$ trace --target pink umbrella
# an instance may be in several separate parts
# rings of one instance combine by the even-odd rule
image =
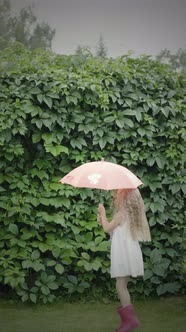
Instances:
[[[76,168],[70,172],[59,181],[63,184],[67,184],[71,185],[75,187],[92,188],[107,190],[120,189],[133,189],[137,187],[143,183],[129,170],[123,166],[102,160],[100,161],[86,163]]]

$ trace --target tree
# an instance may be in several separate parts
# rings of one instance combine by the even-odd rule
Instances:
[[[78,45],[75,51],[75,54],[78,55],[82,53],[83,51],[83,46],[79,45]]]
[[[107,50],[104,44],[104,40],[102,34],[101,34],[99,38],[98,44],[97,47],[96,55],[99,57],[106,57],[107,55]]]
[[[19,42],[26,46],[27,48],[32,50],[38,48],[42,49],[47,50],[51,49],[53,39],[55,34],[55,30],[50,27],[47,23],[41,22],[43,23],[38,23],[37,17],[34,14],[31,6],[23,8],[19,12],[18,16],[11,16],[11,0],[1,0],[0,3],[0,49],[4,49],[8,46],[10,42]]]
[[[166,63],[171,65],[173,68],[175,70],[186,74],[185,69],[186,71],[186,50],[179,48],[175,54],[171,53],[170,50],[164,48],[156,58],[162,63]]]
[[[89,46],[84,46],[78,45],[75,51],[75,54],[79,56],[80,55],[92,54],[91,53],[91,51]]]

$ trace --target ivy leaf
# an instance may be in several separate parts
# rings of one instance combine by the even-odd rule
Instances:
[[[154,157],[151,157],[149,156],[146,162],[148,163],[146,164],[150,166],[154,165],[155,161],[156,161]]]
[[[157,263],[161,262],[161,257],[162,259],[160,251],[156,248],[150,253],[150,258],[153,263]]]
[[[53,104],[52,98],[44,96],[43,99],[43,100],[50,109],[52,108],[52,104]]]
[[[142,119],[142,117],[141,112],[138,112],[137,110],[136,114],[136,118],[138,121],[139,123]]]
[[[155,157],[156,162],[159,168],[162,169],[163,169],[165,164],[165,160],[164,159],[159,157]]]
[[[101,149],[102,150],[103,150],[107,143],[107,142],[106,138],[102,137],[99,141],[99,145]]]
[[[167,293],[173,293],[171,294],[177,293],[180,289],[180,284],[177,282],[169,282],[171,283],[167,283],[159,285],[157,289],[157,294],[160,295]]]
[[[170,187],[173,194],[178,193],[176,192],[180,191],[180,184],[176,183],[174,184],[172,184],[168,187]]]
[[[186,192],[186,184],[184,183],[185,184],[181,184],[181,188],[185,196]]]
[[[103,137],[104,132],[103,129],[99,128],[98,127],[97,132],[100,137]]]
[[[46,285],[50,288],[50,289],[55,290],[59,288],[58,284],[55,282],[51,282]]]
[[[12,234],[17,235],[18,235],[19,231],[19,230],[16,224],[10,224],[9,226],[9,230]]]
[[[132,100],[127,98],[125,100],[125,104],[130,107],[132,106]]]
[[[38,128],[41,129],[42,125],[43,125],[43,121],[41,120],[36,120],[35,123]]]
[[[31,255],[32,260],[35,260],[39,258],[40,256],[40,252],[38,250],[34,250]]]
[[[78,280],[76,276],[70,275],[69,274],[68,279],[72,284],[77,285],[78,284]]]
[[[113,121],[115,120],[114,116],[108,116],[104,118],[104,122],[107,123],[115,122]]]
[[[63,274],[64,272],[64,267],[60,264],[59,263],[55,265],[55,269],[59,274]]]
[[[33,134],[32,137],[32,142],[34,143],[38,143],[40,141],[41,137],[41,133],[39,132],[37,132]]]
[[[149,269],[146,269],[145,272],[143,279],[146,281],[146,280],[151,279],[151,278],[153,275],[153,271]]]
[[[124,119],[118,119],[117,118],[116,123],[119,128],[123,128],[125,123]]]
[[[134,125],[133,121],[132,120],[128,118],[124,118],[124,124],[125,124],[129,127],[133,127]]]
[[[43,101],[44,96],[41,94],[37,94],[37,100],[39,101],[40,105]]]
[[[41,290],[44,295],[49,295],[50,294],[50,290],[46,285],[42,285],[44,286],[41,286]]]
[[[26,292],[21,298],[22,302],[26,302],[28,300],[29,296]]]
[[[52,122],[50,119],[42,119],[42,121],[45,126],[46,127],[51,130]]]
[[[88,255],[85,251],[84,253],[81,254],[84,259],[89,261],[90,259],[89,253]]]
[[[173,97],[176,93],[176,91],[172,90],[171,89],[168,93],[167,98],[169,98],[169,99]]]
[[[36,94],[36,95],[41,93],[41,92],[40,88],[36,87],[33,88],[29,91],[31,95],[32,94]]]
[[[137,131],[140,135],[141,136],[143,137],[146,133],[146,130],[140,127],[140,128],[137,129]]]
[[[164,276],[165,272],[167,269],[170,263],[170,260],[166,259],[167,258],[163,258],[162,257],[161,262],[158,263],[153,265],[152,269],[155,274],[159,276]]]
[[[30,300],[34,303],[36,303],[37,302],[37,298],[36,294],[32,293],[30,295]]]
[[[51,153],[54,157],[55,157],[61,154],[62,152],[66,154],[69,154],[69,152],[68,148],[62,145],[54,145],[56,146],[45,144],[46,153],[47,152]]]

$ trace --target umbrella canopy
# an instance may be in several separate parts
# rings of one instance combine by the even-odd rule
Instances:
[[[71,185],[75,187],[92,188],[107,190],[122,189],[134,189],[143,183],[136,177],[131,171],[124,167],[113,163],[102,160],[103,161],[99,161],[86,163],[76,168],[70,172],[59,181],[63,184],[67,184]]]

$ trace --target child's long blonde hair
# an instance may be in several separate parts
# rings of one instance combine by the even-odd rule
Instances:
[[[121,189],[116,191],[115,199],[114,201],[115,211],[117,214],[120,210],[121,212],[121,217],[125,222],[126,216],[128,220],[129,218],[131,234],[134,240],[141,241],[150,241],[151,239],[150,231],[148,223],[146,217],[144,203],[140,193],[138,189]]]

